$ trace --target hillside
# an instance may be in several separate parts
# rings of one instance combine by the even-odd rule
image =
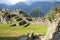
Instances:
[[[3,8],[7,8],[13,10],[11,9],[16,9],[14,10],[18,9],[16,8],[21,9],[28,14],[29,14],[31,10],[35,8],[39,8],[41,11],[41,12],[43,15],[47,13],[50,9],[51,8],[52,10],[52,2],[43,2],[45,1],[41,2],[37,1],[38,2],[33,2],[32,4],[28,5],[25,3],[21,2],[17,3],[14,5],[9,5],[9,6],[4,4],[0,4],[0,9]],[[55,6],[56,8],[57,4],[60,4],[60,2],[54,2],[54,6],[55,4],[54,8]]]
[[[0,9],[0,23],[9,24],[12,26],[20,26],[24,25],[25,28],[27,26],[31,23],[29,22],[33,20],[30,18],[29,17],[26,13],[19,9],[14,10],[4,9]]]

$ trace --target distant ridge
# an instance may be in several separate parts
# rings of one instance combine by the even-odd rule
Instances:
[[[25,4],[27,3],[21,2],[17,3],[14,5],[12,5],[0,4],[0,9],[3,8],[7,8],[13,10],[14,9],[18,9],[16,8],[21,9],[28,14],[29,14],[30,11],[34,8],[39,8],[40,9],[42,14],[46,14],[50,9],[51,7],[52,9],[52,2],[47,2],[41,1],[37,1],[35,2],[34,2],[30,5]],[[56,4],[60,4],[60,2],[54,2],[55,7],[58,5]]]

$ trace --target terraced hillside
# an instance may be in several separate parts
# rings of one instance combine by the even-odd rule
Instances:
[[[16,9],[18,10],[11,10],[5,9],[1,9],[0,12],[0,22],[6,24],[11,24],[12,26],[16,26],[17,24],[17,26],[21,25],[25,25],[25,27],[29,25],[30,24],[29,20],[28,16],[29,17],[26,13],[21,10]],[[31,17],[30,20],[32,21]]]

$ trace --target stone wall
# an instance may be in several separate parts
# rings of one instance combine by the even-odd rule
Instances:
[[[59,22],[55,30],[56,30],[53,34],[52,40],[60,40],[60,19]]]
[[[60,20],[56,20],[58,21],[53,21],[51,24],[49,21],[48,25],[49,23],[48,27],[48,30],[47,31],[45,40],[60,40]]]

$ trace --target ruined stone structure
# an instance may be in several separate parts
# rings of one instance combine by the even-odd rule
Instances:
[[[58,22],[54,22],[50,23],[49,21],[48,25],[49,23],[48,28],[46,35],[46,40],[51,40],[55,31],[57,31],[54,29],[56,29]]]
[[[55,16],[57,17],[56,19],[51,22],[53,23],[49,22],[48,23],[48,29],[46,35],[46,39],[44,40],[60,40],[60,18],[58,17],[57,16],[59,15]]]
[[[53,22],[47,21],[48,23],[47,22],[48,26],[48,30],[47,31],[45,40],[60,40],[60,8],[58,7],[56,8],[55,9],[56,12],[54,13],[56,13],[54,19],[55,20],[50,20]]]
[[[27,17],[23,16],[28,14],[25,14],[20,10],[19,9],[15,10],[3,9],[1,9],[0,12],[0,21],[1,23],[10,24],[14,24],[19,25],[20,22],[15,21],[18,19],[21,19],[27,23],[27,24],[31,23],[25,18]],[[18,18],[13,17],[16,16]]]
[[[55,30],[56,30],[53,34],[52,40],[60,40],[60,19],[59,22]]]
[[[39,38],[39,36],[35,34],[34,36],[34,33],[32,31],[30,32],[26,35],[23,35],[17,38],[16,40],[41,40],[41,38]]]

